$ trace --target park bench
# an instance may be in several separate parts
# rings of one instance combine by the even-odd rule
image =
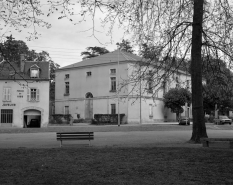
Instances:
[[[212,142],[229,142],[230,146],[230,148],[233,148],[233,138],[201,138],[202,146],[205,147],[209,147],[209,144]]]
[[[94,133],[92,132],[58,132],[57,135],[57,140],[60,140],[60,147],[62,147],[62,141],[65,140],[89,140],[89,147],[91,144],[91,140],[94,140]]]

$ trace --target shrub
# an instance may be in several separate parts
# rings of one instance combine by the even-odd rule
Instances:
[[[94,117],[93,124],[111,124],[113,125],[118,124],[118,114],[95,114]],[[124,114],[120,114],[120,122],[122,125],[123,121],[123,117],[126,115]]]

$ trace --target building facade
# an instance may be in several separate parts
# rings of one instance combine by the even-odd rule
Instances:
[[[142,58],[135,55],[117,50],[103,55],[86,60],[61,68],[56,71],[55,86],[55,114],[71,114],[74,119],[80,118],[87,119],[92,119],[95,114],[125,114],[125,122],[130,123],[151,123],[165,121],[172,121],[176,120],[176,114],[165,108],[162,100],[163,94],[170,88],[175,87],[178,83],[171,81],[165,88],[159,87],[149,92],[144,90],[148,84],[143,79],[139,90],[139,86],[128,82],[127,81],[132,74],[138,62],[142,61]],[[183,72],[179,72],[179,74],[175,77],[179,77],[179,81],[183,81],[186,86],[191,77]]]
[[[49,67],[49,62],[34,62],[24,61],[23,55],[21,58],[20,65],[12,63],[10,66],[7,62],[2,62],[0,65],[1,72],[0,77],[0,87],[3,91],[0,91],[0,102],[1,100],[0,109],[1,109],[0,122],[1,127],[18,127],[22,128],[33,127],[45,127],[48,125],[49,117]]]

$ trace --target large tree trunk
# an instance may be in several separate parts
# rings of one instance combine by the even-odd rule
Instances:
[[[191,68],[192,90],[192,104],[193,110],[192,108],[193,118],[193,129],[192,136],[190,141],[197,143],[199,143],[201,137],[207,137],[206,127],[205,124],[203,107],[202,86],[202,67],[201,58],[202,36],[202,30],[203,14],[203,10],[204,0],[194,0],[194,5],[193,22],[192,39],[191,60]]]

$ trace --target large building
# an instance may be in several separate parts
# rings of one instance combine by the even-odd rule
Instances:
[[[137,75],[137,71],[139,66],[143,69],[143,59],[133,54],[117,50],[112,52],[92,58],[70,65],[61,68],[56,71],[55,86],[55,114],[71,114],[74,119],[79,118],[88,119],[92,119],[95,114],[117,114],[118,112],[126,115],[124,120],[128,123],[150,123],[176,120],[176,114],[165,108],[162,99],[165,92],[169,90],[169,88],[176,87],[177,85],[185,87],[189,86],[191,76],[181,71],[177,71],[175,75],[169,79],[167,79],[166,86],[163,82],[155,88],[148,91],[148,80],[142,80],[138,86],[138,84],[128,83],[130,78],[135,74]],[[188,108],[188,113],[191,118],[191,110]]]
[[[49,62],[33,62],[25,61],[23,55],[21,57],[20,65],[15,63],[10,64],[5,61],[1,62],[0,67],[0,89],[3,89],[0,92],[0,100],[1,102],[0,107],[1,111],[0,120],[0,125],[6,127],[19,127],[23,128],[30,127],[45,127],[48,125],[49,117],[49,82],[50,78],[49,71]]]

